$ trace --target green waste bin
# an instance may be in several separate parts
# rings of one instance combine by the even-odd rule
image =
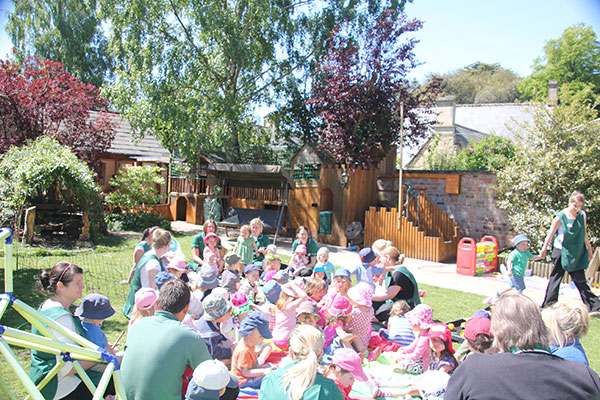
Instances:
[[[332,211],[323,211],[319,212],[319,234],[324,234],[328,235],[331,234],[332,218]]]

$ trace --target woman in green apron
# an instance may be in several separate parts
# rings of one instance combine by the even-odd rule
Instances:
[[[600,311],[600,300],[591,290],[586,280],[585,271],[593,253],[586,229],[586,215],[583,209],[585,198],[582,193],[576,191],[571,194],[568,207],[557,213],[553,221],[539,256],[544,258],[551,241],[553,240],[553,249],[551,255],[553,266],[542,307],[550,305],[558,300],[560,287],[565,271],[569,273],[580,294],[583,303],[589,308],[590,312],[595,314]]]
[[[40,306],[39,311],[59,324],[81,336],[85,336],[80,320],[72,315],[69,308],[74,301],[81,298],[84,287],[83,283],[83,272],[81,268],[68,262],[63,261],[58,263],[50,270],[41,270],[40,277],[42,290],[51,296]],[[75,372],[71,362],[67,362],[58,373],[41,391],[45,399],[92,399],[92,395]],[[31,361],[30,376],[37,385],[57,363],[57,356],[48,353],[32,350],[31,355]],[[97,386],[102,374],[92,371],[87,371],[89,377]],[[75,344],[74,342],[62,335],[51,330],[56,339],[64,343]],[[78,361],[85,370],[93,366],[97,362],[85,361]],[[105,394],[114,394],[114,386],[111,385]],[[39,334],[38,330],[33,328],[31,332]]]
[[[405,300],[412,308],[421,303],[420,302],[418,286],[416,280],[410,271],[405,267],[401,265],[399,250],[392,246],[388,246],[379,254],[380,260],[380,266],[385,268],[386,293],[375,293],[373,296],[373,306],[377,320],[381,322],[387,321],[394,302],[398,300]]]
[[[167,231],[157,228],[153,234],[152,241],[152,249],[144,254],[138,263],[136,269],[128,295],[127,299],[122,311],[127,318],[131,319],[131,312],[134,304],[135,294],[141,287],[147,287],[157,289],[155,278],[158,273],[166,270],[160,258],[168,252],[171,242],[171,234]]]

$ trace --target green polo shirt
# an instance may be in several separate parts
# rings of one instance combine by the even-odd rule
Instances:
[[[202,338],[194,330],[183,324],[171,313],[164,311],[157,311],[154,316],[139,319],[130,328],[127,336],[126,347],[121,367],[122,376],[125,388],[127,399],[154,400],[181,400],[182,376],[187,365],[193,369],[203,361],[212,359]]]
[[[302,400],[344,400],[343,394],[334,382],[317,372],[314,383],[304,394]],[[296,363],[296,361],[282,368],[277,369],[265,376],[261,384],[259,395],[259,400],[277,400],[288,399],[288,395],[283,388],[280,380],[286,370]]]
[[[256,244],[258,249],[263,248],[265,248],[270,245],[270,240],[268,236],[264,234],[261,233],[259,236],[254,238]],[[253,259],[253,263],[256,262],[261,262],[264,260],[264,256],[260,251],[258,256],[254,255]]]
[[[522,252],[515,248],[509,255],[509,259],[512,264],[512,273],[516,276],[524,276],[527,266],[528,260],[532,258],[533,254],[528,250]]]

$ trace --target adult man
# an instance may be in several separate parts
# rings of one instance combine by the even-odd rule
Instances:
[[[501,296],[494,309],[490,331],[494,337],[494,343],[501,353],[495,354],[471,354],[454,372],[450,379],[445,395],[449,399],[473,399],[488,400],[513,399],[600,399],[600,379],[597,374],[583,363],[564,359],[551,354],[549,350],[549,333],[543,321],[537,304],[523,294],[510,292]]]
[[[190,291],[183,281],[176,279],[164,284],[160,291],[158,302],[158,310],[154,316],[142,318],[134,323],[128,333],[121,369],[126,393],[128,399],[159,400],[181,400],[182,382],[182,377],[187,366],[194,368],[203,361],[211,359],[204,341],[195,331],[181,323],[189,307]]]

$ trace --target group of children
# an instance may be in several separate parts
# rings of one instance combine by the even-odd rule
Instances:
[[[414,395],[424,396],[433,380],[439,383],[428,398],[443,397],[444,384],[460,362],[473,352],[484,353],[491,347],[490,314],[483,310],[477,311],[464,327],[465,342],[456,352],[453,348],[451,330],[446,324],[434,322],[432,308],[422,303],[411,309],[407,301],[399,300],[393,304],[388,321],[381,329],[373,330],[374,314],[372,298],[385,270],[378,267],[378,254],[371,248],[361,249],[359,267],[333,269],[326,246],[319,249],[315,266],[310,268],[305,245],[298,245],[288,266],[283,265],[274,245],[260,247],[246,243],[253,231],[243,226],[234,250],[221,257],[220,240],[214,232],[208,232],[204,238],[203,258],[195,270],[188,269],[183,257],[173,257],[167,267],[168,279],[187,278],[192,294],[188,313],[183,322],[199,333],[215,361],[200,364],[195,371],[185,371],[183,392],[188,400],[216,399],[227,385],[259,389],[264,377],[276,368],[269,360],[273,351],[288,351],[290,336],[298,324],[318,327],[324,334],[323,354],[324,374],[335,382],[347,400],[355,379],[368,383],[374,396],[400,397]],[[82,318],[90,340],[114,355],[118,355],[99,327],[103,320],[115,314],[107,298],[96,293],[85,297],[76,314]],[[383,350],[392,361],[395,371],[412,374],[423,374],[422,383],[400,389],[378,381],[364,372],[362,365],[365,359],[372,361],[378,358]],[[140,319],[154,314],[161,285],[161,274],[156,276],[159,291],[149,288],[140,288],[136,293],[130,326]],[[510,256],[512,276],[520,276],[519,263],[530,258],[523,240],[515,240],[519,258]],[[564,347],[572,343],[577,349],[581,347],[578,340],[587,330],[572,332],[557,345]],[[263,262],[252,262],[252,257],[263,255]],[[548,320],[557,325],[560,318],[548,316]],[[356,274],[357,283],[353,286],[351,270]],[[284,358],[278,366],[290,362]],[[557,331],[565,332],[564,326]]]

